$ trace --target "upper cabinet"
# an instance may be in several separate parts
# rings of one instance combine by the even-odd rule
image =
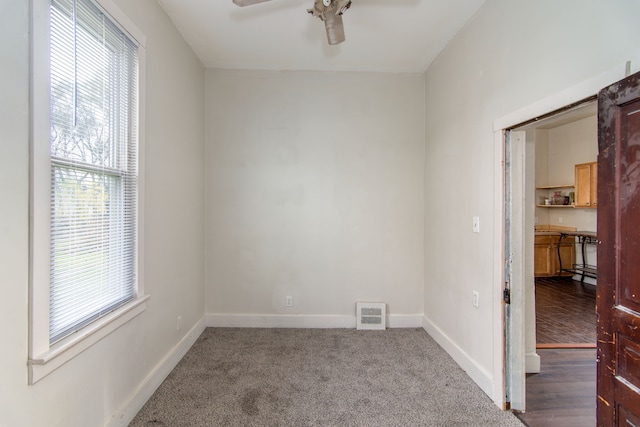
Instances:
[[[597,208],[597,162],[591,162],[575,165],[575,207],[588,208]]]

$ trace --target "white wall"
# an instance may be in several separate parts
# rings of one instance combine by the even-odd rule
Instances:
[[[548,139],[549,133],[547,129],[539,129],[536,128],[527,130],[527,138],[533,140],[535,146],[535,150],[533,158],[535,165],[535,176],[529,183],[534,187],[548,186],[551,185],[549,181],[549,146]],[[536,224],[544,225],[548,225],[550,220],[550,211],[555,208],[542,208],[534,207]],[[551,190],[544,189],[542,190],[534,190],[533,199],[527,201],[531,204],[535,206],[541,204],[540,197],[547,198]],[[572,184],[574,180],[569,181],[555,184],[560,185],[567,185]]]
[[[156,2],[117,0],[118,5],[147,36],[146,105],[146,164],[145,241],[145,290],[152,296],[144,313],[31,387],[27,385],[28,275],[29,95],[28,0],[2,1],[0,8],[0,90],[2,97],[0,120],[2,153],[0,157],[0,265],[1,278],[0,321],[4,327],[2,349],[0,353],[0,424],[10,426],[101,426],[113,420],[115,426],[124,423],[132,410],[132,400],[140,399],[139,388],[151,384],[145,378],[153,375],[163,358],[169,356],[191,328],[200,324],[204,312],[203,291],[204,141],[204,68],[175,30]],[[183,325],[181,332],[176,332],[176,318],[182,315]],[[123,411],[128,412],[123,420],[118,418]]]
[[[585,163],[597,161],[598,150],[597,117],[593,115],[570,123],[545,129],[535,129],[536,136],[544,137],[536,143],[536,165],[540,162],[544,166],[536,172],[536,183],[542,182],[546,184],[574,184],[575,178],[575,165]],[[581,231],[597,231],[597,209],[578,208],[574,209],[536,208],[536,214],[541,224],[559,225],[573,227]],[[597,266],[597,249],[595,245],[587,245],[585,248],[588,264]],[[582,263],[582,254],[577,245],[576,256],[576,263]],[[596,284],[596,279],[584,278],[588,283]],[[564,195],[572,189],[562,189]],[[543,169],[546,169],[546,175],[543,175]]]
[[[595,115],[589,117],[559,126],[548,129],[548,181],[560,183],[573,183],[575,178],[574,173],[574,165],[582,163],[593,162],[597,160],[598,149],[597,132],[597,118]]]
[[[379,301],[388,303],[392,325],[421,325],[423,281],[423,230],[424,86],[421,74],[400,74],[207,70],[207,238],[206,307],[211,325],[276,326],[355,326],[355,301]],[[293,295],[294,307],[285,307],[285,295]]]
[[[502,241],[495,241],[494,220],[500,225],[502,191],[499,186],[499,151],[495,150],[493,127],[494,121],[617,67],[622,79],[625,61],[638,58],[638,43],[640,32],[635,17],[640,16],[640,2],[624,0],[603,1],[595,0],[536,1],[488,0],[468,25],[457,36],[426,72],[426,157],[425,194],[434,202],[427,205],[425,221],[426,246],[425,255],[425,325],[495,401],[501,401],[502,366],[500,359],[501,306],[499,299],[502,260],[495,257]],[[474,214],[480,217],[482,233],[474,234],[471,225]],[[472,290],[480,291],[480,308],[474,309],[471,303]]]
[[[578,121],[548,129],[548,155],[547,159],[548,169],[548,182],[562,185],[575,183],[575,165],[578,164],[597,161],[598,150],[597,145],[597,116],[592,116]],[[596,231],[596,225],[597,217],[595,209],[566,209],[538,208],[537,211],[544,209],[548,211],[549,219],[548,223],[554,225],[565,225],[575,227],[579,230]],[[564,188],[565,192],[570,190]]]

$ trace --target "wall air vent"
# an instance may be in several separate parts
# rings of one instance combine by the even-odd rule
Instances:
[[[374,303],[358,302],[356,306],[357,325],[356,330],[384,330],[386,327],[386,303]]]

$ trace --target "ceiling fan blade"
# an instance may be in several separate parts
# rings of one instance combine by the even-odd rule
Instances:
[[[329,13],[325,15],[325,24],[328,41],[329,45],[335,45],[341,43],[345,41],[345,36],[342,15],[336,15],[333,13]]]
[[[241,7],[252,5],[264,2],[271,1],[269,0],[233,0],[233,3]]]

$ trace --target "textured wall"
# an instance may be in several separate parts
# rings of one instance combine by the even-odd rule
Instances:
[[[418,74],[228,71],[210,69],[207,73],[207,313],[218,314],[355,316],[355,301],[386,301],[391,314],[418,315],[422,313],[423,265],[423,183],[424,123],[423,76]],[[285,295],[293,295],[294,307],[284,307]]]

